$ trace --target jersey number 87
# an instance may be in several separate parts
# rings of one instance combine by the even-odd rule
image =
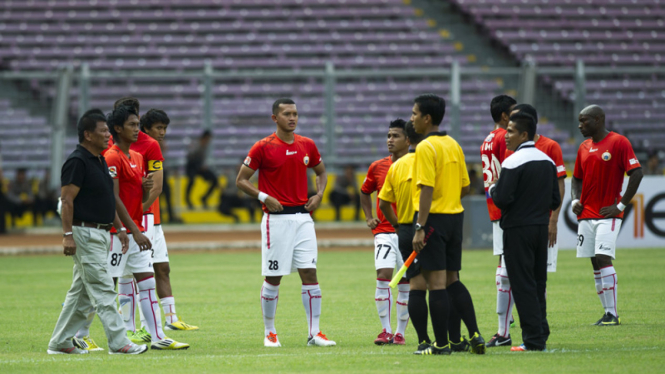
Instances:
[[[484,182],[484,187],[488,188],[491,181],[498,178],[501,171],[501,164],[494,154],[491,155],[492,159],[490,162],[488,155],[482,153],[481,158],[483,166]]]

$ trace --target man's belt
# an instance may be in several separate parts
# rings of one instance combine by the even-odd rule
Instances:
[[[110,231],[113,226],[113,224],[102,224],[90,222],[85,222],[78,220],[74,219],[72,222],[72,226],[76,226],[87,227],[91,228],[102,229],[106,231]]]

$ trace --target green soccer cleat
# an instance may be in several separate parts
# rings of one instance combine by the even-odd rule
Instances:
[[[451,353],[451,349],[449,345],[444,345],[446,346],[440,347],[436,346],[436,342],[433,343],[426,348],[422,350],[419,349],[418,351],[414,352],[414,354],[419,355],[450,355]]]
[[[468,352],[470,349],[470,344],[468,340],[464,336],[460,338],[460,342],[456,343],[454,343],[451,341],[449,341],[450,348],[452,352]]]
[[[128,331],[128,338],[133,342],[137,344],[148,343],[152,342],[150,333],[148,333],[144,326],[139,330],[138,330],[134,333],[132,333]]]
[[[616,326],[621,325],[620,318],[609,313],[607,313],[601,323],[601,326]]]
[[[186,331],[190,331],[197,330],[200,328],[197,326],[190,325],[184,322],[180,319],[177,319],[179,320],[170,324],[165,324],[164,329],[165,330],[169,330],[176,331],[174,330]]]
[[[477,331],[472,337],[470,341],[471,350],[469,351],[473,354],[485,354],[486,352],[486,347],[485,342],[481,335]]]

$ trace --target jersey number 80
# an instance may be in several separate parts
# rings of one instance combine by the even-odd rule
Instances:
[[[501,171],[501,164],[494,154],[491,155],[492,159],[490,160],[487,154],[482,154],[481,157],[483,167],[484,181],[484,187],[487,188],[489,187],[489,183],[495,179],[497,179]]]

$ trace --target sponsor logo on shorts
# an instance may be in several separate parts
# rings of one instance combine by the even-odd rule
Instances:
[[[608,161],[611,160],[612,156],[608,151],[605,151],[601,156],[601,157],[604,161]]]
[[[112,178],[116,178],[117,176],[117,170],[116,166],[109,166],[109,173]]]
[[[312,264],[316,264],[316,259],[315,257],[312,261]]]
[[[602,244],[599,245],[599,250],[608,251],[612,250],[611,249],[611,247],[607,246],[605,246]]]

